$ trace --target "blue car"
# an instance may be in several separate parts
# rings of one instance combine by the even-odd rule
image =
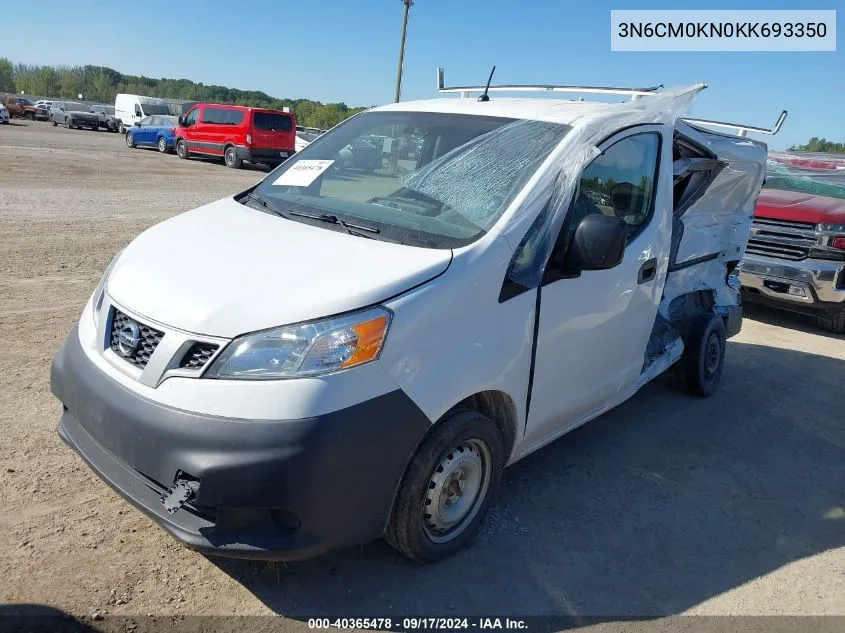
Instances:
[[[162,153],[171,153],[175,145],[175,130],[177,126],[177,117],[173,116],[157,115],[146,117],[126,130],[126,143],[129,148],[142,147],[156,147]]]

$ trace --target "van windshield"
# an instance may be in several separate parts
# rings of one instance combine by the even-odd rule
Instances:
[[[358,115],[313,142],[266,177],[254,191],[272,209],[293,220],[303,220],[295,213],[328,214],[344,221],[378,229],[371,237],[410,245],[434,248],[456,248],[473,242],[492,227],[538,167],[571,128],[563,124],[472,115],[418,112],[375,112]],[[339,231],[344,227],[317,220],[315,224]]]
[[[145,116],[156,115],[170,115],[170,108],[166,105],[159,104],[141,103],[141,107],[145,115]]]

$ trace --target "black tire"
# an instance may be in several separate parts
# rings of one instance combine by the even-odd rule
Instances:
[[[35,116],[34,113],[30,112],[26,112],[24,116],[25,119],[29,121],[33,121],[35,120]]]
[[[224,162],[226,166],[230,168],[237,169],[241,168],[243,162],[241,158],[238,156],[236,148],[233,146],[227,146],[224,151]]]
[[[838,310],[833,310],[819,314],[816,318],[817,326],[818,327],[823,330],[838,334],[845,334],[845,309]]]
[[[726,346],[726,332],[723,319],[717,315],[701,315],[693,319],[685,343],[685,350],[681,360],[687,385],[692,394],[701,397],[707,397],[716,392],[723,371]]]
[[[448,415],[434,427],[422,442],[407,469],[398,490],[385,535],[386,541],[404,555],[418,562],[433,562],[452,555],[472,542],[480,527],[498,488],[505,460],[501,436],[495,424],[487,417],[474,410],[456,410]],[[468,506],[454,524],[445,531],[439,530],[435,524],[444,510],[460,503],[465,490],[463,484],[455,483],[454,476],[457,470],[448,470],[465,459],[482,463],[481,483],[472,498],[466,497]],[[455,490],[456,484],[459,488],[455,495],[448,495],[442,505],[443,494]],[[436,495],[437,503],[433,502],[432,495]]]
[[[57,121],[54,120],[56,119],[52,119],[51,122],[52,126],[54,126],[54,127],[58,125]]]
[[[168,153],[169,149],[167,145],[167,141],[165,137],[161,136],[158,140],[157,144],[157,148],[160,153]]]
[[[130,148],[136,148],[137,146],[134,140],[134,139],[133,135],[131,131],[127,131],[126,135],[125,136],[126,145]]]
[[[68,117],[66,117],[65,121],[65,125],[67,129],[72,129],[73,127],[72,123],[72,119]]]
[[[176,152],[180,159],[190,159],[190,153],[188,149],[187,145],[183,139],[179,139],[176,144]]]
[[[89,129],[96,132],[99,131],[99,126],[93,126]]]

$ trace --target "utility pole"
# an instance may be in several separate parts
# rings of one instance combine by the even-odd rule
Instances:
[[[413,0],[401,0],[404,5],[404,11],[400,47],[395,96],[395,103],[400,101],[405,47],[408,17],[410,8],[413,4]]]

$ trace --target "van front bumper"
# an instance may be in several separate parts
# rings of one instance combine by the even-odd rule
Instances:
[[[810,311],[815,310],[845,309],[845,261],[825,260],[808,258],[800,261],[790,261],[756,255],[746,255],[739,265],[738,272],[744,295],[748,300],[780,305],[787,308]]]
[[[108,377],[87,358],[75,328],[55,358],[51,374],[51,389],[64,406],[57,432],[107,484],[187,546],[209,554],[245,558],[288,560],[305,558],[340,547],[368,542],[383,535],[395,494],[407,464],[431,422],[401,389],[319,417],[291,420],[251,420],[210,416],[171,408],[138,395]],[[160,498],[178,477],[198,483],[195,497],[172,515],[166,511]]]

